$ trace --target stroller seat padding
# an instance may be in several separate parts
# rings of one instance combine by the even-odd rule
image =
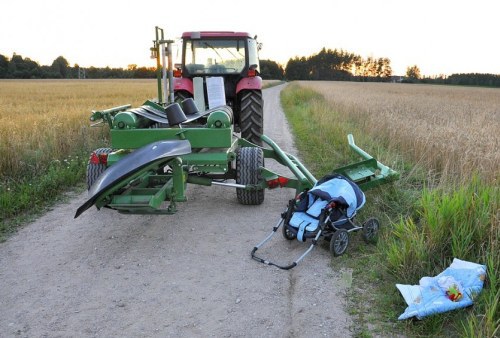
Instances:
[[[321,213],[321,210],[325,207],[328,202],[320,199],[317,199],[307,210],[306,212],[295,212],[290,219],[289,224],[293,227],[298,229],[297,236],[298,240],[303,241],[303,235],[305,231],[313,232],[317,230],[319,223],[319,217]]]

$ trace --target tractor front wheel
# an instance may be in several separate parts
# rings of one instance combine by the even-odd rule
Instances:
[[[257,145],[261,146],[262,144],[260,137],[263,133],[263,102],[261,90],[245,90],[240,95],[240,115],[239,113],[240,121],[239,121],[241,132],[241,137]]]
[[[257,185],[261,183],[263,179],[259,167],[264,167],[264,155],[262,149],[254,147],[242,147],[237,151],[236,166],[236,183],[246,185]],[[237,198],[240,203],[246,205],[259,205],[264,201],[265,191],[264,189],[254,190],[248,190],[241,188],[237,188]]]
[[[106,169],[106,165],[103,163],[97,163],[99,164],[92,163],[90,157],[87,166],[86,179],[88,191],[89,190],[93,184],[98,178]],[[100,155],[107,155],[112,152],[112,149],[108,148],[99,148],[92,153],[91,158],[93,154],[97,155],[98,158],[99,156]]]

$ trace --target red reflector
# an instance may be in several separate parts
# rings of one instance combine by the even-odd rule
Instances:
[[[289,179],[284,177],[279,177],[278,180],[280,184],[281,187],[285,186],[288,183]]]
[[[247,75],[249,77],[255,77],[256,75],[256,70],[254,69],[249,69]]]
[[[100,164],[107,165],[107,158],[108,154],[97,154],[94,152],[92,152],[90,158],[90,163],[93,164],[97,165]]]
[[[182,71],[180,69],[177,69],[173,70],[173,76],[177,78],[180,78],[182,75]]]
[[[278,187],[283,187],[288,183],[289,179],[285,177],[278,177],[277,179],[273,179],[268,181],[267,182],[268,187],[271,189]]]
[[[91,164],[95,164],[95,165],[99,164],[99,158],[95,152],[92,152],[90,158],[90,162]]]
[[[99,154],[99,162],[104,165],[107,165],[107,160],[108,154]]]

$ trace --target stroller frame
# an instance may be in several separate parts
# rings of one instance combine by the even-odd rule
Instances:
[[[365,243],[371,243],[376,241],[379,227],[380,227],[379,221],[375,218],[370,218],[361,225],[355,224],[354,219],[356,212],[350,217],[347,217],[345,206],[332,201],[323,208],[319,217],[319,223],[316,231],[309,231],[304,234],[304,241],[311,238],[311,246],[295,260],[291,263],[287,265],[281,265],[260,257],[256,256],[255,252],[271,239],[281,226],[283,226],[282,231],[283,237],[288,240],[292,240],[297,238],[297,231],[289,222],[295,210],[296,203],[302,194],[307,194],[307,190],[297,196],[297,198],[289,200],[288,206],[268,236],[253,248],[251,255],[252,259],[264,264],[274,266],[284,270],[288,270],[293,268],[308,255],[317,244],[320,237],[330,241],[330,251],[333,256],[340,256],[346,251],[349,241],[349,233],[362,230]],[[333,221],[331,216],[333,211],[337,211],[341,216]]]
[[[252,259],[267,265],[272,265],[282,269],[288,270],[294,267],[307,256],[317,243],[321,236],[330,241],[330,250],[333,256],[341,256],[347,248],[349,240],[349,233],[362,230],[363,238],[367,243],[376,241],[380,224],[376,218],[370,218],[361,225],[357,225],[354,220],[358,207],[353,213],[351,209],[347,218],[347,210],[343,210],[342,205],[329,201],[316,219],[319,219],[318,225],[314,231],[306,232],[301,230],[300,239],[311,239],[312,243],[306,251],[290,264],[286,265],[280,265],[263,258],[256,256],[257,250],[270,240],[282,225],[284,239],[291,240],[297,238],[297,234],[289,222],[295,210],[295,204],[299,196],[305,193],[319,182],[312,176],[311,184],[299,187],[307,189],[294,199],[290,200],[287,208],[283,213],[270,234],[261,242],[255,246],[251,252]],[[339,174],[347,178],[358,186],[363,192],[383,184],[399,179],[399,173],[381,163],[356,145],[352,134],[348,134],[348,146],[365,160],[337,168],[332,171],[333,174]],[[331,215],[332,210],[337,210],[345,217],[333,219]],[[296,188],[297,193],[302,191]]]

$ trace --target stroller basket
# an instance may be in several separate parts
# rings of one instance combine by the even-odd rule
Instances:
[[[377,219],[370,219],[362,225],[356,225],[354,221],[357,211],[365,205],[365,195],[355,183],[341,175],[335,174],[326,176],[317,182],[313,188],[300,194],[296,198],[289,201],[288,205],[270,234],[260,243],[254,247],[251,253],[252,258],[262,263],[287,270],[296,266],[317,244],[320,237],[330,240],[330,250],[334,256],[342,255],[346,249],[349,241],[348,232],[362,230],[365,241],[370,242],[374,240],[378,231],[379,225]],[[270,240],[281,226],[283,235],[288,240],[296,239],[303,242],[310,238],[312,243],[306,251],[290,264],[286,265],[281,265],[256,256],[257,250]]]

